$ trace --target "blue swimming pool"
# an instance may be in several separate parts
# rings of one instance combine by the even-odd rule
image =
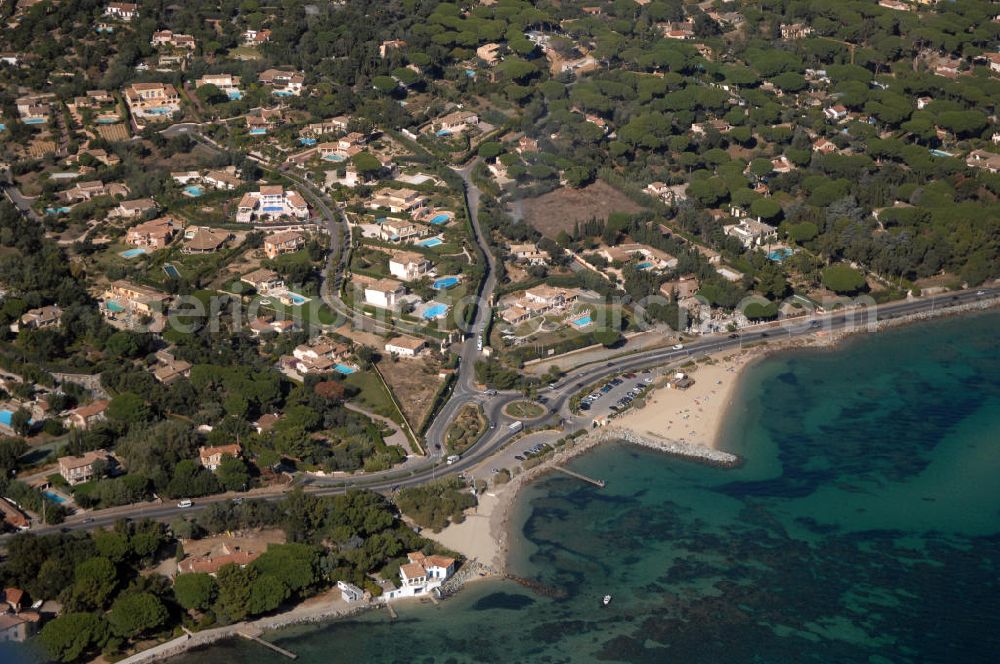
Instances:
[[[580,328],[585,327],[589,325],[593,322],[590,314],[584,316],[572,321],[573,325]]]
[[[163,265],[163,270],[166,275],[171,278],[178,279],[180,278],[180,274],[176,267],[172,264],[168,263]]]
[[[114,300],[109,300],[104,303],[106,308],[113,313],[120,313],[126,310],[125,308]]]
[[[288,97],[292,96],[292,92],[284,90],[274,90],[273,93],[275,96],[284,97]]]
[[[939,149],[929,149],[929,153],[933,156],[940,157],[952,157],[953,154],[943,151]]]
[[[466,68],[465,73],[467,77],[472,78],[476,76],[476,71],[471,69],[467,69]]]
[[[301,145],[310,146],[317,144],[317,139],[313,138],[305,137],[299,137],[299,141]]]
[[[440,303],[437,303],[432,306],[428,307],[420,316],[426,320],[431,320],[443,317],[448,312],[448,305]]]
[[[106,117],[104,118],[98,118],[96,121],[97,124],[102,125],[114,124],[119,122],[119,118]]]
[[[334,368],[336,371],[342,374],[347,375],[353,374],[357,371],[355,368],[345,365],[341,364],[337,364]]]
[[[289,300],[295,305],[300,305],[304,304],[311,299],[301,295],[293,292],[289,292],[288,295]]]
[[[434,237],[415,243],[419,246],[430,248],[443,244],[443,242],[440,238]]]
[[[193,197],[199,197],[204,194],[204,190],[202,187],[195,185],[187,185],[183,190],[186,195]]]
[[[451,135],[451,131],[444,129],[437,131],[436,134],[439,137],[446,137]]]
[[[650,268],[653,267],[653,263],[648,261],[643,261],[645,262],[640,263],[635,266],[637,270],[645,270]]]
[[[143,113],[147,115],[167,115],[172,113],[176,110],[172,107],[155,107],[143,110]]]
[[[438,225],[446,223],[451,219],[451,215],[447,213],[440,213],[430,219],[430,223]]]
[[[255,128],[250,130],[249,129],[249,134],[254,136],[265,135],[267,134],[267,128]]]
[[[29,125],[34,125],[45,124],[48,120],[45,118],[30,118],[23,120],[24,124]]]
[[[0,131],[4,131],[6,129],[6,125],[4,123],[0,123]]]
[[[46,213],[51,215],[64,214],[68,214],[70,211],[70,207],[62,207],[55,208],[51,207],[48,207],[45,209]]]
[[[49,491],[44,491],[43,494],[46,498],[52,502],[59,504],[64,504],[69,501],[67,499],[53,492]]]
[[[346,160],[346,156],[336,153],[329,153],[323,157],[324,160],[332,162],[338,162],[336,163],[342,162]]]
[[[147,253],[145,248],[133,248],[120,252],[119,255],[127,259],[130,259]]]
[[[12,420],[13,411],[7,410],[0,410],[0,424],[9,427],[11,426]]]
[[[446,276],[438,279],[434,281],[432,287],[437,290],[444,290],[452,288],[459,283],[459,278],[455,276]]]
[[[262,208],[264,213],[282,213],[285,211],[283,206],[266,206]]]
[[[777,262],[781,262],[787,258],[792,255],[793,251],[789,248],[782,248],[773,250],[768,253],[768,258],[772,261]]]
[[[230,90],[227,94],[228,98],[233,101],[242,99],[242,92],[238,90]]]

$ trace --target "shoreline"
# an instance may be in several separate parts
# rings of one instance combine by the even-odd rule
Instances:
[[[726,408],[717,408],[710,418],[703,410],[699,428],[701,443],[666,438],[661,435],[651,439],[629,428],[616,424],[601,427],[569,441],[537,465],[519,472],[508,482],[482,494],[480,504],[459,524],[451,524],[439,533],[424,532],[425,536],[466,555],[468,573],[449,586],[448,597],[480,579],[511,578],[508,569],[514,532],[512,521],[516,500],[524,486],[564,463],[606,442],[623,440],[692,461],[732,467],[725,458],[715,458],[713,453],[731,454],[719,448],[727,417]],[[238,638],[241,631],[258,636],[265,632],[295,626],[341,619],[386,606],[378,603],[348,604],[338,598],[328,604],[322,598],[340,592],[334,588],[283,613],[251,621],[187,634],[120,660],[119,664],[136,664],[159,661],[231,638]],[[1000,298],[987,301],[954,306],[875,323],[874,329],[861,329],[781,343],[772,342],[754,345],[741,351],[728,351],[709,356],[717,363],[720,358],[729,359],[720,368],[734,377],[709,395],[730,406],[738,391],[747,368],[772,355],[795,350],[833,350],[847,339],[928,320],[986,311],[1000,307]],[[694,370],[683,369],[710,386],[712,370],[720,367],[701,360]],[[658,386],[647,398],[668,393],[675,397],[682,392]],[[621,416],[622,421],[643,409],[630,409]],[[467,556],[461,549],[474,553]]]

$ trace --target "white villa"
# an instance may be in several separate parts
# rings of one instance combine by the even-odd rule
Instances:
[[[422,596],[430,593],[440,587],[455,571],[455,559],[438,555],[428,556],[420,552],[408,553],[409,563],[400,566],[400,587],[386,592],[381,596],[383,601],[390,601],[403,598]]]
[[[380,308],[391,309],[396,307],[405,293],[405,289],[401,282],[387,278],[378,280],[365,286],[364,293],[366,303]]]
[[[376,191],[371,199],[366,203],[366,207],[373,210],[382,209],[387,209],[391,212],[396,213],[409,212],[426,204],[426,197],[414,190],[406,188],[395,189],[391,188],[383,188]]]
[[[402,357],[414,357],[426,346],[425,342],[421,339],[404,335],[390,338],[385,344],[384,348],[386,352]]]
[[[237,223],[249,223],[256,221],[265,223],[278,220],[284,217],[289,217],[302,220],[308,219],[309,215],[308,205],[300,194],[293,190],[286,190],[280,185],[264,185],[256,192],[247,192],[239,202],[236,218]]]
[[[401,219],[389,219],[379,225],[379,238],[386,241],[399,242],[421,235],[421,228],[412,222]]]
[[[520,296],[508,300],[506,308],[500,314],[503,320],[509,324],[516,325],[529,319],[555,311],[563,311],[579,299],[579,294],[577,290],[551,286],[543,284],[526,290]]]
[[[180,97],[175,87],[167,83],[134,83],[124,89],[123,93],[129,109],[133,116],[144,119],[166,119],[174,113],[180,110]]]
[[[274,69],[267,69],[259,75],[259,81],[264,85],[272,88],[274,94],[280,96],[300,96],[302,92],[305,78],[303,74],[299,72]]]
[[[723,230],[726,235],[738,239],[747,248],[758,246],[777,239],[777,230],[774,226],[749,218],[744,218],[737,224],[724,226]]]
[[[420,253],[406,251],[398,253],[389,260],[389,270],[391,275],[405,281],[409,281],[418,279],[427,274],[431,268],[431,262]]]
[[[195,85],[198,88],[208,85],[213,85],[218,88],[231,99],[239,99],[242,94],[240,88],[241,80],[239,76],[234,76],[230,74],[207,74],[196,80]]]

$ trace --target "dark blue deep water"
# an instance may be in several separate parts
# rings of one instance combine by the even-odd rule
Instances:
[[[439,606],[404,604],[395,623],[378,614],[285,632],[274,637],[307,663],[618,662],[997,662],[1000,656],[1000,315],[990,314],[925,324],[852,341],[833,351],[787,354],[762,362],[747,373],[723,443],[748,461],[737,471],[711,468],[620,445],[606,446],[574,461],[573,468],[608,481],[603,491],[562,476],[550,476],[523,491],[517,510],[513,571],[545,586],[543,594],[500,580],[479,584]],[[228,643],[178,659],[184,664],[285,661],[252,644]],[[598,608],[604,593],[615,595],[610,608]]]

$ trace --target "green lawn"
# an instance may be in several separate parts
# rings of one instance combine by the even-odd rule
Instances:
[[[401,417],[393,404],[390,396],[373,370],[367,369],[347,376],[345,383],[356,388],[361,391],[351,400],[358,406],[364,409],[389,418],[396,422],[401,424]]]

